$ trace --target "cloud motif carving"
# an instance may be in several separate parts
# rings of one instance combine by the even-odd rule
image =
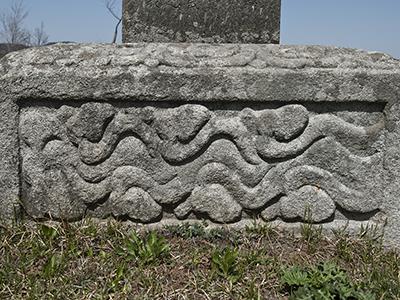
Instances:
[[[23,200],[26,211],[34,218],[80,219],[88,214],[103,218],[110,216],[146,223],[155,222],[165,217],[182,219],[195,217],[206,218],[219,223],[231,223],[252,215],[259,215],[268,220],[280,218],[286,221],[304,221],[307,209],[313,222],[328,222],[336,218],[359,219],[379,211],[382,185],[378,170],[382,167],[382,152],[375,145],[381,139],[384,126],[383,118],[367,126],[352,123],[333,113],[316,113],[299,104],[290,104],[272,109],[253,109],[249,107],[227,110],[192,104],[181,105],[176,107],[150,106],[120,107],[107,103],[89,102],[77,107],[66,105],[59,108],[35,106],[22,109],[20,119],[20,131]]]

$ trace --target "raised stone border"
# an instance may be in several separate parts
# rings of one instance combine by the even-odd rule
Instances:
[[[327,224],[349,220],[352,224],[369,220],[385,227],[385,241],[400,244],[400,123],[400,62],[384,54],[337,48],[264,45],[150,44],[127,44],[123,45],[57,45],[11,53],[1,60],[0,107],[0,146],[1,168],[0,185],[1,219],[12,220],[22,210],[33,218],[75,220],[87,215],[101,218],[111,216],[147,223],[168,219],[188,219],[204,217],[218,223],[234,223],[242,219],[260,216],[266,220],[282,219],[287,222],[310,221]]]

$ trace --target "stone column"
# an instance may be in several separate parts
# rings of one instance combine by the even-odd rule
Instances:
[[[123,7],[123,42],[127,43],[136,42],[194,42],[217,43],[269,43],[278,44],[280,35],[280,14],[281,0],[222,0],[218,1],[202,0],[124,0]]]

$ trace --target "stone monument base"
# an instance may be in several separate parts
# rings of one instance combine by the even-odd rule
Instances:
[[[30,49],[8,55],[0,61],[1,86],[0,93],[0,154],[2,165],[0,176],[1,210],[0,215],[3,220],[10,220],[22,213],[35,220],[50,219],[72,221],[87,217],[106,218],[111,217],[145,224],[176,220],[206,219],[217,224],[230,224],[259,217],[267,221],[279,220],[285,224],[308,222],[319,224],[360,223],[368,221],[384,227],[386,243],[400,243],[400,62],[384,54],[330,47],[233,44],[162,44],[87,45],[59,45]]]

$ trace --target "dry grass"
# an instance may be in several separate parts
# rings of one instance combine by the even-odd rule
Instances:
[[[383,249],[379,238],[373,230],[364,230],[356,237],[349,237],[345,231],[337,231],[334,238],[324,238],[319,230],[305,225],[299,238],[287,233],[282,233],[268,224],[255,224],[243,232],[220,230],[206,230],[202,224],[167,227],[149,238],[149,233],[137,233],[118,222],[109,222],[106,226],[87,220],[78,224],[23,224],[0,228],[0,299],[236,299],[288,299],[291,291],[282,281],[283,273],[291,267],[310,268],[328,260],[345,271],[354,287],[370,293],[376,299],[400,299],[400,257],[397,252]]]

